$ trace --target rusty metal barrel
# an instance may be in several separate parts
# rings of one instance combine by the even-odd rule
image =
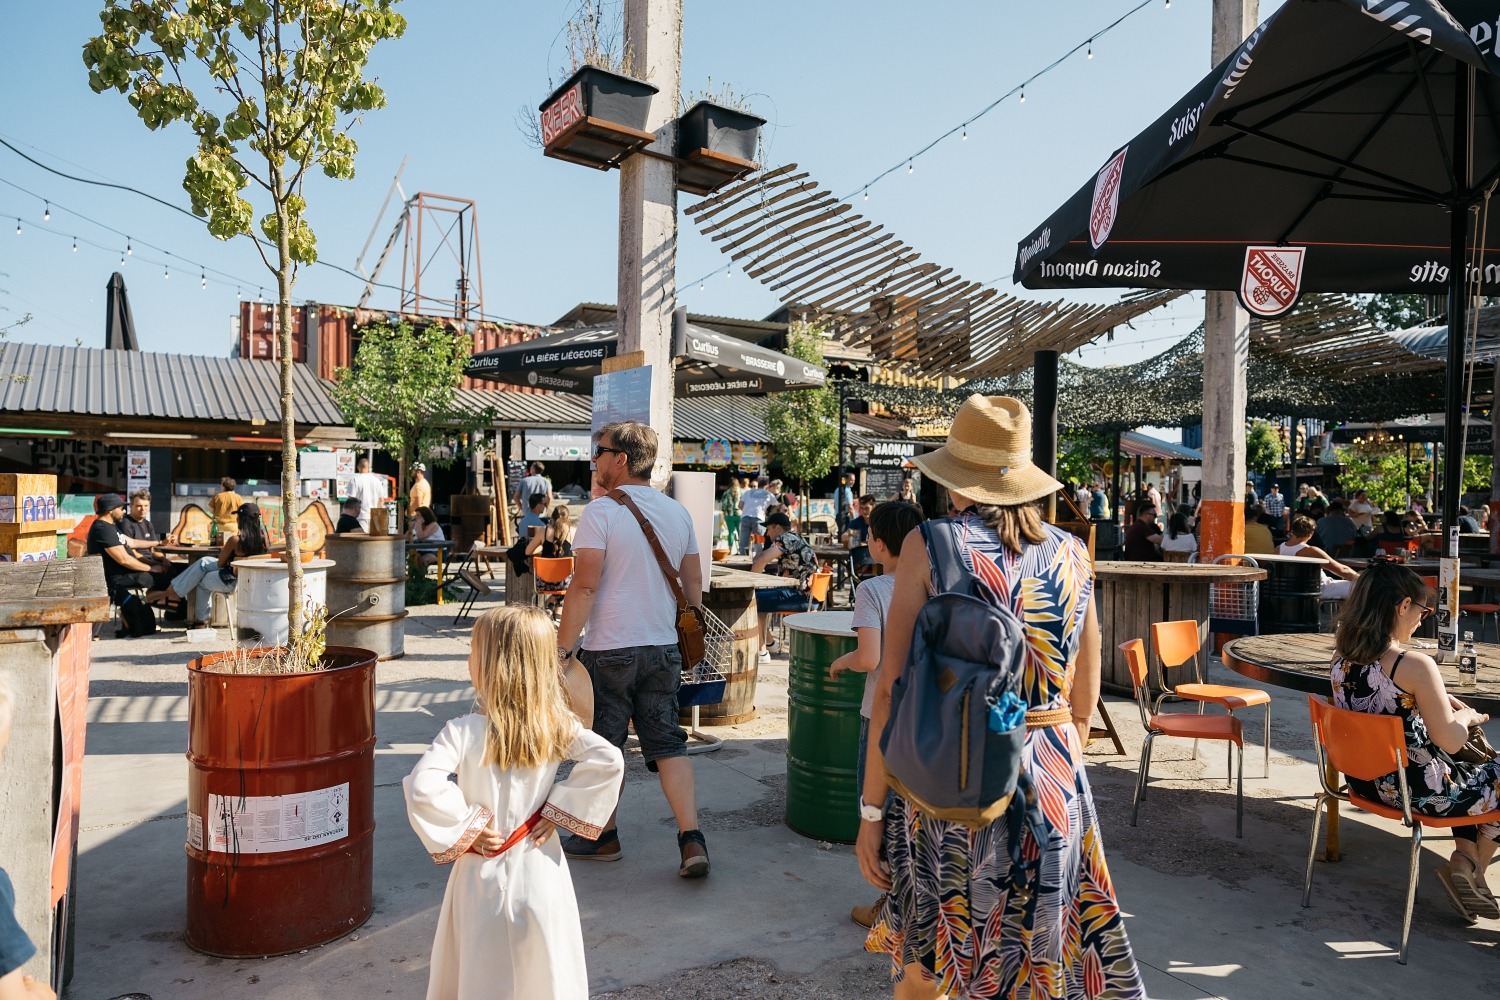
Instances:
[[[327,629],[328,643],[373,649],[382,661],[404,656],[405,588],[407,576],[404,538],[398,535],[373,535],[354,532],[329,535],[326,540],[326,553],[335,564],[328,572],[326,604],[331,617]]]
[[[197,951],[223,957],[255,957],[292,953],[334,940],[361,926],[373,911],[374,755],[375,654],[367,649],[329,646],[323,659],[324,669],[300,673],[260,674],[218,672],[235,653],[217,653],[191,661],[188,669],[189,750],[186,942]]]

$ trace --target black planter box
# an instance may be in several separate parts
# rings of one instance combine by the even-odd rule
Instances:
[[[757,116],[700,100],[681,117],[678,130],[679,190],[706,196],[756,168],[754,158],[759,131],[767,121]]]
[[[659,90],[650,84],[587,64],[577,71],[541,104],[540,111],[545,155],[605,170],[612,168],[632,152],[655,140],[654,133],[645,130],[652,98]]]

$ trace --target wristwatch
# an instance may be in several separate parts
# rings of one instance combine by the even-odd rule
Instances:
[[[559,645],[557,647],[558,663],[566,663],[574,654],[576,649]]]
[[[879,822],[883,820],[884,816],[884,812],[883,808],[867,805],[861,797],[859,805],[860,817],[862,821],[869,822]]]

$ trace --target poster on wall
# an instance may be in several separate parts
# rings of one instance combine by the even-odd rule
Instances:
[[[704,442],[688,441],[673,441],[673,465],[699,465],[705,462]]]
[[[732,456],[731,443],[726,439],[715,439],[706,441],[703,446],[705,464],[712,469],[724,468],[730,463]]]
[[[127,455],[127,496],[141,490],[150,490],[150,452],[146,450],[128,450]]]
[[[742,470],[749,471],[764,470],[767,462],[766,450],[762,444],[747,442],[733,444],[731,450],[733,464]]]
[[[591,437],[595,436],[605,424],[624,420],[632,420],[650,425],[651,366],[648,365],[595,376],[592,403]]]

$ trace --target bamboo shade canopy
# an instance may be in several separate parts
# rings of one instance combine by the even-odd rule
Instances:
[[[687,214],[746,274],[771,288],[784,303],[808,309],[833,337],[855,347],[866,347],[879,360],[913,376],[950,376],[967,379],[1006,375],[1031,366],[1036,350],[1068,352],[1091,342],[1116,327],[1185,293],[1174,289],[1132,292],[1113,304],[1076,304],[1017,299],[922,258],[918,252],[823,189],[794,163],[752,175],[687,209]]]

